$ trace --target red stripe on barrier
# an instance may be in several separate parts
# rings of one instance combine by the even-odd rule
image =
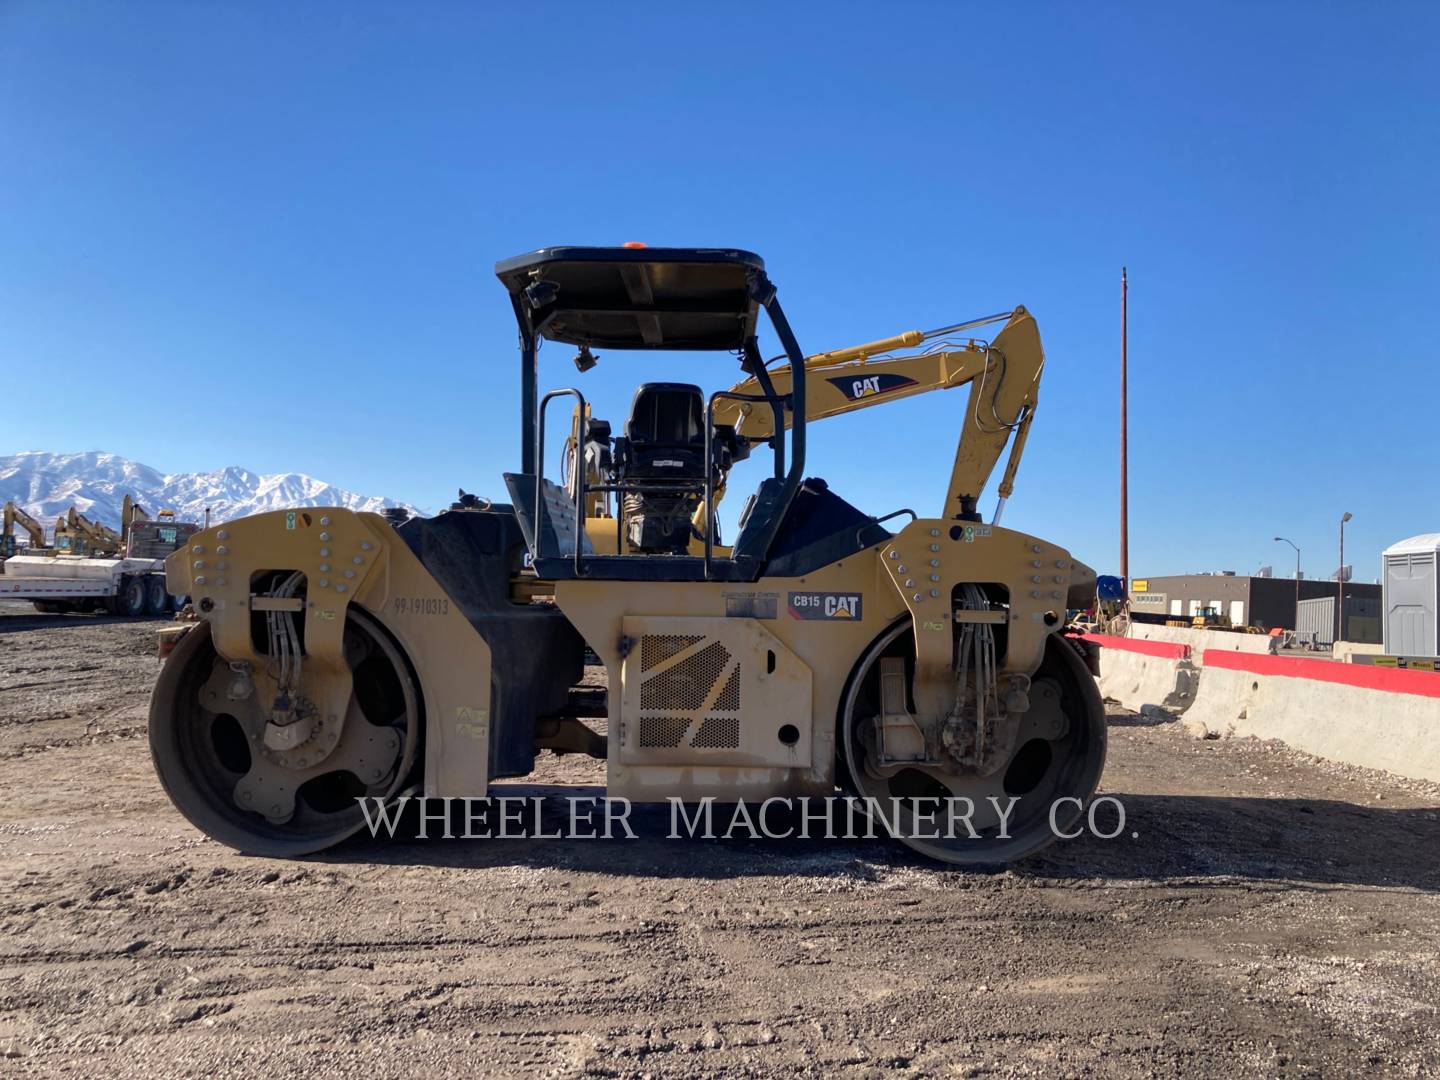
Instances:
[[[1087,641],[1093,642],[1104,648],[1110,648],[1168,659],[1185,659],[1190,655],[1191,646],[1183,644],[1139,639],[1100,634],[1087,633],[1080,636]]]
[[[1263,675],[1305,679],[1394,693],[1440,698],[1440,674],[1427,672],[1385,668],[1315,659],[1242,653],[1211,649],[1206,649],[1203,656],[1203,666],[1250,672]]]

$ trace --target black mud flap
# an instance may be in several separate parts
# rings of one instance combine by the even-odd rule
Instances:
[[[492,656],[490,778],[521,776],[533,771],[537,717],[562,713],[570,686],[581,681],[586,643],[559,609],[545,604],[518,604],[510,602],[510,578],[523,564],[526,542],[512,507],[497,504],[486,510],[449,511],[432,518],[413,518],[396,531],[489,645]]]

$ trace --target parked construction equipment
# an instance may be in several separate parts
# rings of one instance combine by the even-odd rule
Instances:
[[[127,494],[123,503],[121,532],[91,521],[72,507],[57,520],[55,542],[47,546],[41,524],[12,503],[6,503],[4,518],[5,557],[0,562],[0,598],[28,600],[43,613],[102,612],[133,617],[164,614],[179,609],[181,598],[165,592],[164,559],[184,545],[199,526],[175,521],[173,512],[163,510],[155,522]],[[30,546],[21,554],[14,554],[13,521],[22,524],[30,535]]]
[[[1067,609],[1092,602],[1096,575],[1058,545],[984,521],[976,507],[993,470],[1010,447],[998,494],[1009,497],[1036,405],[1044,356],[1036,323],[1026,309],[805,358],[759,257],[739,250],[626,248],[548,248],[496,265],[519,325],[522,364],[520,472],[506,474],[511,505],[464,497],[449,512],[392,525],[379,515],[328,507],[260,514],[205,530],[166,562],[170,591],[191,595],[200,621],[173,647],[151,701],[151,752],[164,787],[185,816],[212,837],[244,851],[289,856],[324,849],[364,827],[359,798],[485,796],[496,779],[528,775],[543,748],[604,756],[609,794],[640,801],[832,796],[837,786],[871,799],[885,826],[926,855],[958,863],[998,863],[1033,852],[1067,829],[1097,785],[1105,757],[1105,712],[1079,645],[1059,632]],[[865,514],[806,472],[806,424],[883,398],[968,384],[945,503],[933,517],[891,507]],[[596,418],[579,388],[538,391],[540,342],[574,346],[579,371],[595,367],[597,349],[735,353],[745,379],[707,397],[695,383],[644,383],[618,433]],[[766,447],[774,460],[727,547],[718,535],[716,508],[733,464]],[[545,476],[547,406],[562,397],[573,403],[564,487]],[[608,695],[580,686],[587,645],[607,668]],[[779,367],[763,361],[756,330],[763,309],[784,353]],[[944,829],[944,811],[964,805],[976,835]],[[603,738],[583,721],[599,711],[609,719]],[[988,323],[1001,326],[991,342],[973,335]],[[881,447],[900,470],[904,451]]]
[[[17,548],[14,530],[17,523],[25,529],[28,535],[29,551],[33,553],[47,548],[43,525],[12,501],[7,501],[3,508],[3,528],[0,528],[0,574],[4,574],[4,560],[16,554]]]
[[[125,494],[122,501],[120,535],[123,543],[127,541],[132,526],[150,521],[149,515],[139,503],[135,501],[131,495]],[[173,511],[161,510],[161,516],[173,519]]]

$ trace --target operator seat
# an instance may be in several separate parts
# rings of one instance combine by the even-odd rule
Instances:
[[[645,383],[637,389],[625,427],[626,439],[617,441],[615,460],[621,481],[639,486],[623,495],[630,545],[642,552],[683,554],[687,549],[691,533],[691,517],[702,499],[698,486],[705,478],[704,398],[699,386],[680,383]]]
[[[633,476],[678,479],[703,479],[704,407],[702,391],[697,385],[677,383],[646,383],[637,388],[625,429],[630,445],[629,473]]]

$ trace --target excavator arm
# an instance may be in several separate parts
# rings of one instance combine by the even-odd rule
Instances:
[[[97,555],[114,554],[122,548],[121,534],[103,524],[91,521],[71,506],[66,514],[57,520],[57,539],[63,535],[73,538],[79,536],[86,541],[89,553]]]
[[[599,423],[592,419],[589,403],[584,406],[583,423],[580,407],[576,406],[572,413],[571,431],[564,445],[561,470],[562,486],[573,499],[579,470],[585,471],[586,492],[584,514],[587,519],[608,518],[612,516],[609,508],[610,502],[608,493],[597,489],[605,482],[605,471],[609,466],[608,434],[609,425],[604,423],[605,439],[604,444],[589,439],[583,449],[579,448],[583,432],[590,434]]]
[[[122,544],[128,546],[131,529],[134,524],[148,522],[150,517],[143,507],[127,493],[122,500],[121,525],[120,535]]]
[[[12,501],[6,501],[3,510],[3,531],[0,531],[0,542],[5,548],[9,548],[15,524],[19,523],[28,533],[30,545],[34,550],[46,547],[43,525]]]
[[[806,361],[806,421],[812,422],[923,393],[968,385],[972,386],[962,421],[943,517],[973,513],[978,499],[1008,443],[1011,453],[1000,484],[996,519],[1011,493],[1038,398],[1044,355],[1035,318],[1022,306],[1009,313],[930,332],[910,331],[874,342],[810,356]],[[721,398],[714,403],[715,424],[733,424],[738,434],[753,442],[774,437],[774,413],[767,404]],[[1006,323],[993,342],[948,340],[953,334],[1002,319]],[[789,395],[793,374],[788,364],[766,369],[777,394]],[[752,377],[732,387],[733,394],[760,394],[760,382]],[[897,350],[913,349],[934,338],[939,343],[926,351],[893,356]]]

